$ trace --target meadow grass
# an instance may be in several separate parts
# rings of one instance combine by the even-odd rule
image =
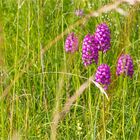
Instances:
[[[82,18],[75,16],[74,11],[77,9],[84,9],[84,17],[92,11],[96,10],[112,1],[108,0],[82,0],[84,1],[74,0],[0,0],[0,75],[0,137],[2,140],[11,139],[18,139],[41,140],[48,139],[71,140],[122,140],[139,140],[140,126],[140,40],[140,4],[130,5],[125,3],[119,6],[127,12],[127,16],[122,15],[115,10],[110,12],[101,14],[97,17],[91,17],[81,24],[71,30],[70,26],[74,24]],[[90,76],[94,75],[98,65],[93,64],[89,67],[85,68],[82,62],[81,55],[82,43],[84,36],[88,33],[94,33],[96,26],[103,22],[107,22],[111,31],[111,48],[103,57],[99,63],[106,63],[111,67],[112,79],[108,92],[109,100],[107,100],[97,87],[91,83],[71,107],[67,114],[58,120],[57,125],[52,126],[54,116],[62,111],[64,105],[70,98]],[[116,65],[118,57],[123,53],[127,53],[132,56],[134,63],[134,75],[132,79],[128,77],[116,77]],[[79,51],[73,54],[66,53],[64,49],[64,45],[67,34],[63,34],[66,29],[70,32],[74,32],[78,35],[79,41]],[[61,34],[65,36],[57,40],[53,40]],[[52,41],[56,42],[50,45]]]

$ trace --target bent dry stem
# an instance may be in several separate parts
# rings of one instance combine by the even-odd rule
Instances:
[[[56,111],[52,120],[54,121],[52,121],[51,130],[51,139],[54,140],[56,139],[57,132],[57,128],[59,123],[65,116],[70,110],[71,106],[72,108],[73,103],[77,101],[78,98],[82,95],[84,91],[89,85],[93,80],[93,76],[91,76],[85,83],[81,85],[79,89],[75,92],[73,96],[68,99],[65,104],[61,111],[56,110]],[[100,90],[101,88],[103,92],[104,90],[100,85]]]

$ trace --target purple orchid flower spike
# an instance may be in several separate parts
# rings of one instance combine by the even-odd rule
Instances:
[[[104,86],[102,87],[106,90],[107,90],[109,85],[111,81],[111,76],[110,67],[106,64],[101,64],[98,68],[95,75],[95,81],[100,84]]]
[[[98,42],[98,49],[99,51],[103,51],[104,53],[108,51],[110,49],[111,43],[110,44],[111,37],[110,30],[108,26],[106,25],[108,24],[103,23],[101,24],[99,24],[96,29],[95,33],[95,37]]]
[[[82,59],[85,66],[91,65],[94,61],[97,65],[98,61],[98,48],[96,47],[97,45],[97,43],[94,36],[89,34],[87,34],[84,39],[83,41],[82,50]]]
[[[65,48],[66,52],[74,53],[74,52],[78,50],[78,39],[74,33],[73,32],[69,34],[66,39],[65,44]]]
[[[131,55],[126,54],[122,54],[118,60],[116,73],[118,76],[122,74],[129,76],[132,78],[134,71],[133,61],[131,57],[129,56]]]

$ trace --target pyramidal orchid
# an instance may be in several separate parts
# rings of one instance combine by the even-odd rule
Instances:
[[[90,34],[87,34],[84,39],[83,41],[82,50],[82,59],[85,66],[91,65],[94,61],[97,65],[98,61],[98,52],[97,45],[97,41],[96,41],[94,36]]]
[[[129,76],[132,78],[134,71],[133,61],[131,57],[129,56],[131,55],[126,54],[122,54],[119,58],[117,64],[117,68],[116,73],[118,76],[122,74]]]
[[[68,52],[73,53],[78,50],[78,38],[73,32],[69,34],[66,39],[65,44],[65,51]]]
[[[98,42],[98,50],[104,52],[104,53],[108,51],[109,50],[111,45],[110,41],[111,39],[111,35],[110,30],[106,23],[101,23],[103,24],[99,24],[97,27],[94,36],[95,34],[95,38]]]

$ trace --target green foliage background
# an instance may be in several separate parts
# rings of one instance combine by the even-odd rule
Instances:
[[[55,0],[0,0],[0,8],[1,24],[0,28],[2,31],[0,35],[4,42],[0,44],[0,59],[2,63],[0,63],[0,95],[0,138],[4,140],[7,139],[13,139],[13,135],[17,133],[21,139],[38,140],[50,139],[52,119],[55,111],[60,111],[67,99],[74,94],[74,93],[86,79],[79,77],[80,76],[87,78],[95,73],[97,66],[93,64],[87,68],[83,66],[81,58],[82,40],[87,33],[94,33],[96,26],[104,21],[108,24],[111,31],[111,48],[104,56],[103,63],[107,63],[111,68],[112,78],[112,82],[107,93],[109,96],[109,101],[106,100],[100,92],[98,88],[92,84],[85,91],[72,107],[70,111],[66,116],[59,124],[57,131],[57,139],[64,140],[68,139],[71,140],[98,139],[119,140],[123,139],[130,140],[136,140],[140,139],[139,135],[140,127],[140,69],[140,6],[137,4],[133,6],[127,4],[123,4],[120,6],[128,12],[128,16],[121,15],[115,11],[103,14],[98,17],[92,17],[86,22],[70,31],[76,33],[79,39],[79,51],[74,54],[66,54],[64,50],[65,36],[54,45],[47,49],[43,56],[41,52],[42,48],[47,48],[51,41],[71,25],[80,19],[80,17],[76,17],[74,13],[75,9],[84,9],[84,16],[110,2],[110,0]],[[134,62],[134,75],[132,79],[125,77],[121,77],[117,78],[115,72],[117,60],[121,53],[127,53],[131,55]],[[3,93],[6,93],[6,97],[2,98]],[[72,74],[78,75],[74,77]]]

